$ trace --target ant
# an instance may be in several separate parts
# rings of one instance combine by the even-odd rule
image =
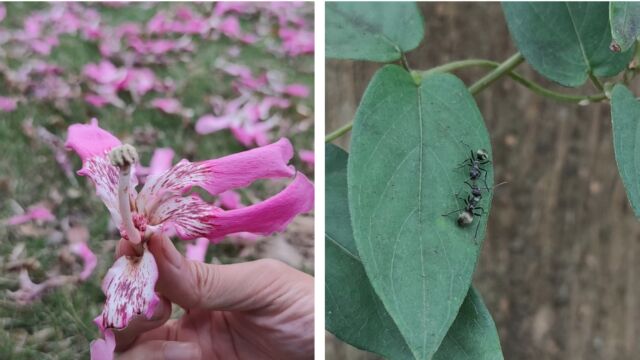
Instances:
[[[484,174],[484,179],[483,179],[486,189],[489,190],[487,182],[487,177],[488,171],[480,166],[491,162],[488,155],[487,151],[483,149],[478,149],[475,153],[470,149],[470,155],[458,168],[465,166],[469,166],[469,179],[474,182],[479,179],[483,172]]]
[[[482,194],[480,189],[476,186],[472,185],[465,181],[465,183],[471,187],[471,192],[466,199],[458,196],[458,199],[463,200],[465,204],[464,208],[455,210],[446,214],[443,214],[443,216],[447,216],[453,213],[460,212],[456,220],[459,227],[466,227],[472,224],[474,219],[474,216],[478,217],[482,216],[485,212],[483,207],[478,206],[482,198]],[[480,222],[479,220],[477,224],[474,237],[474,242],[477,237],[477,233],[479,228]]]
[[[471,191],[467,198],[457,197],[459,199],[464,201],[465,205],[463,208],[454,210],[442,216],[447,216],[453,213],[459,212],[457,219],[457,225],[460,227],[466,227],[472,224],[474,220],[474,217],[479,217],[484,215],[485,211],[483,207],[478,206],[482,198],[482,190],[476,185],[475,181],[471,183],[465,180],[465,184],[469,186]],[[475,242],[481,221],[478,220],[473,241]],[[507,182],[502,182],[492,188],[494,189],[506,183]]]

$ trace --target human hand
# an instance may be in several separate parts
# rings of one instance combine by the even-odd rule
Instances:
[[[153,236],[147,244],[158,265],[159,277],[156,288],[161,300],[150,320],[141,315],[136,316],[125,329],[115,331],[117,359],[265,359],[300,359],[313,357],[314,336],[314,298],[313,278],[278,261],[267,259],[231,265],[214,265],[186,260],[167,237]],[[116,256],[131,255],[135,253],[129,242],[121,239]],[[169,320],[172,302],[179,305],[187,311],[181,318]]]

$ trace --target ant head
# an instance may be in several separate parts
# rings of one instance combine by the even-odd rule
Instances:
[[[466,211],[462,211],[458,216],[457,221],[458,226],[463,227],[470,225],[473,221],[473,216],[470,212]]]
[[[483,149],[480,149],[476,151],[476,156],[477,160],[482,161],[488,160],[489,158],[488,152],[487,151]]]

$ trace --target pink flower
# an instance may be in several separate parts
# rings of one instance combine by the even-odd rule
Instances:
[[[80,257],[83,261],[83,269],[79,276],[80,280],[87,280],[93,272],[97,264],[97,257],[91,250],[85,242],[78,242],[70,244],[70,248],[71,252]]]
[[[315,162],[314,157],[314,152],[310,150],[306,150],[302,149],[303,150],[299,150],[299,156],[301,160],[311,167],[313,167]]]
[[[292,84],[285,87],[284,92],[285,94],[296,97],[306,98],[310,95],[310,91],[309,87],[303,84]]]
[[[185,258],[195,261],[204,262],[207,250],[209,246],[210,242],[207,238],[197,238],[194,244],[187,244],[186,247]]]
[[[92,341],[90,345],[90,355],[92,360],[113,360],[116,343],[115,342],[115,336],[111,330],[105,330],[104,333],[105,339],[97,339]]]
[[[151,106],[158,109],[168,114],[181,114],[183,110],[181,103],[177,99],[171,98],[157,98],[151,101]]]
[[[0,111],[9,112],[16,110],[17,106],[17,99],[3,96],[0,96]]]
[[[113,328],[120,329],[126,326],[133,315],[141,313],[150,316],[159,301],[154,289],[158,274],[155,260],[146,247],[146,240],[153,234],[176,235],[185,240],[204,238],[214,241],[232,233],[245,232],[267,234],[284,230],[288,224],[297,214],[310,211],[313,206],[313,185],[306,177],[287,164],[294,152],[288,140],[282,139],[273,144],[213,160],[208,160],[192,163],[184,159],[165,172],[150,177],[138,194],[136,189],[137,181],[133,173],[137,155],[132,146],[124,145],[110,133],[100,128],[94,118],[90,124],[75,124],[69,127],[66,145],[80,156],[83,165],[78,174],[88,176],[96,186],[97,193],[109,210],[114,221],[120,230],[122,237],[141,247],[141,257],[123,257],[117,260],[104,279],[102,288],[107,298],[103,312],[95,321],[101,329]],[[247,186],[256,180],[264,178],[289,178],[295,176],[293,181],[280,193],[258,204],[232,210],[224,210],[201,199],[197,193],[186,194],[194,187],[201,187],[213,196],[231,189]]]
[[[87,64],[84,68],[83,72],[85,76],[94,81],[100,84],[113,84],[118,86],[124,82],[126,75],[126,71],[118,68],[110,62],[106,60],[102,60],[99,64]]]
[[[5,220],[6,225],[18,225],[34,220],[38,220],[48,222],[55,220],[55,216],[51,213],[49,209],[41,205],[35,205],[27,210],[27,212],[21,215],[16,215]]]

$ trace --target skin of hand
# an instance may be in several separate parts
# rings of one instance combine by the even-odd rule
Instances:
[[[147,319],[141,315],[134,317],[125,329],[114,331],[116,339],[116,359],[160,359],[175,360],[190,359],[312,359],[314,349],[314,289],[312,277],[275,260],[268,259],[229,265],[212,265],[188,260],[178,251],[167,237],[155,236],[150,239],[148,246],[158,265],[159,277],[156,288],[161,300],[151,318]],[[135,251],[127,240],[119,240],[117,256],[134,255]],[[170,319],[172,302],[180,306],[187,312],[180,319]]]

